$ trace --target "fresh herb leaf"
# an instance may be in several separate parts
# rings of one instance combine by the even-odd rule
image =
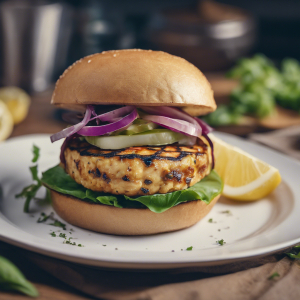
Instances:
[[[213,223],[213,219],[211,217],[208,221],[209,223]]]
[[[37,184],[32,184],[24,188],[20,193],[15,196],[17,198],[26,198],[26,200],[24,204],[24,209],[23,207],[24,212],[29,213],[29,206],[32,199],[36,197],[35,196],[37,192],[41,186],[41,184],[39,183]]]
[[[36,183],[31,184],[23,189],[19,194],[15,195],[16,198],[24,198],[26,199],[24,205],[23,211],[27,213],[29,212],[29,209],[30,203],[32,199],[36,199],[36,195],[39,189],[41,188],[42,184],[40,179],[38,176],[38,167],[39,166],[35,165],[30,167],[30,171],[32,176],[32,180],[36,182]],[[39,156],[39,148],[34,145],[32,150],[34,155],[32,162],[36,162],[38,160]],[[49,193],[47,190],[45,199],[49,199]]]
[[[48,215],[47,215],[43,212],[42,212],[40,217],[37,221],[37,223],[44,223],[48,220],[51,220],[55,222],[47,224],[48,225],[57,226],[55,227],[60,227],[64,230],[66,230],[66,224],[63,223],[54,217],[54,213],[52,212]]]
[[[37,162],[38,158],[39,160],[40,150],[37,146],[33,145],[33,147],[32,151],[34,155],[33,159],[32,160],[33,163]]]
[[[50,225],[62,228],[64,230],[66,230],[66,224],[63,223],[56,219],[55,218],[54,223],[47,224]]]
[[[74,241],[73,243],[69,240],[71,239],[67,240],[63,240],[65,241],[62,243],[71,245],[76,246],[76,244]]]
[[[78,244],[78,247],[85,247],[81,244]]]
[[[281,276],[277,273],[279,272],[275,272],[267,278],[269,279],[267,280],[271,280],[277,277],[279,277]]]
[[[41,215],[37,221],[37,223],[42,223],[46,222],[49,218],[52,219],[54,215],[53,212],[48,215],[47,215],[43,212],[42,211]]]
[[[19,269],[11,262],[5,258],[1,256],[0,257],[0,288],[2,289],[14,291],[18,291],[32,297],[36,297],[40,295],[39,294],[35,287],[28,281],[26,279]]]
[[[194,246],[191,246],[185,249],[188,251],[192,251],[193,247]]]
[[[227,210],[223,211],[220,213],[227,214],[231,214],[231,211]]]
[[[32,177],[33,180],[37,181],[38,184],[40,184],[40,180],[38,176],[38,166],[36,165],[31,167],[30,166],[30,170]]]
[[[129,208],[133,207],[140,208],[144,208],[148,207],[152,212],[161,213],[174,206],[184,202],[199,199],[208,204],[219,194],[222,192],[223,186],[222,180],[214,170],[207,176],[199,182],[187,189],[165,194],[160,194],[148,195],[137,197],[130,197],[119,195],[114,195],[106,193],[95,192],[90,190],[75,182],[59,165],[44,172],[41,181],[45,186],[63,194],[67,194],[88,202],[110,205],[117,207]]]
[[[67,238],[65,233],[61,233],[60,232],[59,237],[66,239]]]
[[[223,246],[226,242],[225,243],[224,239],[220,239],[222,240],[218,240],[217,243],[218,244],[221,246]]]
[[[56,233],[54,232],[53,232],[49,234],[53,237],[56,237]]]

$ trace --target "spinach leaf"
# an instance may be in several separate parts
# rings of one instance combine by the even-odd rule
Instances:
[[[18,291],[32,297],[36,297],[40,295],[39,294],[35,287],[28,281],[26,279],[19,269],[11,262],[5,258],[1,256],[0,257],[0,288],[5,290]]]
[[[152,212],[161,213],[174,206],[186,201],[201,200],[208,204],[219,194],[222,192],[223,186],[222,180],[214,170],[207,176],[199,182],[187,189],[165,194],[158,194],[135,197],[130,197],[122,195],[116,195],[105,193],[92,191],[75,182],[60,166],[56,166],[43,173],[41,181],[46,187],[61,193],[73,196],[85,201],[104,204],[122,208],[149,208]]]

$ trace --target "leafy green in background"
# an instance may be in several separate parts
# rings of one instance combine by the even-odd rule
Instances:
[[[222,126],[240,124],[243,115],[248,115],[259,118],[263,118],[273,114],[276,103],[283,107],[295,110],[300,112],[300,65],[298,61],[293,59],[286,59],[282,61],[281,73],[270,60],[263,55],[259,54],[249,58],[244,58],[238,61],[237,65],[227,73],[227,77],[239,80],[239,86],[234,89],[230,96],[230,101],[229,105],[220,105],[217,110],[204,118],[206,122],[213,126]]]
[[[17,291],[25,294],[32,297],[36,297],[40,295],[39,294],[35,287],[28,281],[26,279],[19,269],[11,262],[5,258],[1,256],[0,257],[0,289],[11,291]]]

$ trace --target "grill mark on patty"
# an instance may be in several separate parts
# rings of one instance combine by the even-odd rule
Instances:
[[[139,159],[143,161],[146,166],[150,166],[154,160],[162,160],[179,161],[188,155],[195,154],[197,158],[197,156],[202,156],[207,148],[207,145],[203,141],[199,139],[198,145],[204,149],[202,152],[196,151],[192,147],[190,150],[192,151],[183,151],[182,148],[187,149],[189,148],[185,146],[180,146],[177,144],[163,146],[157,147],[142,147],[150,151],[155,153],[147,155],[142,155],[134,153],[130,154],[120,154],[127,149],[109,150],[103,150],[91,145],[86,142],[82,142],[76,138],[71,141],[69,145],[69,149],[73,151],[77,151],[81,156],[89,156],[109,158],[114,157],[118,157],[121,159]],[[172,152],[176,153],[176,156],[169,156]],[[135,148],[140,148],[138,147],[132,147]]]
[[[145,188],[143,188],[142,186],[141,191],[145,194],[149,193],[149,190]]]
[[[99,177],[101,177],[101,173],[97,167],[95,171],[93,170],[89,170],[88,172],[89,174],[93,174],[95,179],[96,176],[97,177],[101,178]]]
[[[126,175],[122,177],[122,180],[125,181],[130,181],[129,177]]]
[[[107,183],[108,183],[112,180],[105,174],[107,173],[103,173],[103,178],[106,182]]]

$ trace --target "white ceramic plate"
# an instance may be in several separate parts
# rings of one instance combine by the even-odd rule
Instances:
[[[0,184],[2,188],[2,199],[0,203],[0,239],[7,242],[39,253],[74,262],[101,267],[148,269],[177,268],[191,266],[204,266],[217,265],[274,252],[300,242],[300,186],[299,181],[300,163],[265,147],[226,134],[216,133],[217,136],[228,142],[241,148],[278,168],[282,176],[283,181],[273,194],[260,201],[244,203],[230,201],[223,198],[217,203],[210,214],[193,227],[176,232],[143,237],[124,237],[101,234],[92,232],[67,224],[67,230],[37,222],[42,211],[48,214],[53,210],[50,206],[44,206],[32,205],[30,214],[23,213],[23,199],[15,199],[15,195],[25,186],[31,183],[31,176],[29,172],[29,166],[33,165],[31,149],[33,144],[41,148],[41,155],[39,163],[39,170],[43,171],[58,163],[60,143],[51,144],[48,135],[33,135],[13,138],[0,145]],[[57,235],[65,232],[67,237],[73,237],[76,244],[81,244],[85,247],[72,246],[68,244],[63,244],[64,239]],[[223,239],[226,243],[222,246],[218,245],[217,241]],[[50,235],[52,231],[56,232],[56,238]],[[190,252],[186,250],[189,246],[194,246]],[[43,197],[44,190],[38,196]],[[213,220],[212,224],[209,219]]]

